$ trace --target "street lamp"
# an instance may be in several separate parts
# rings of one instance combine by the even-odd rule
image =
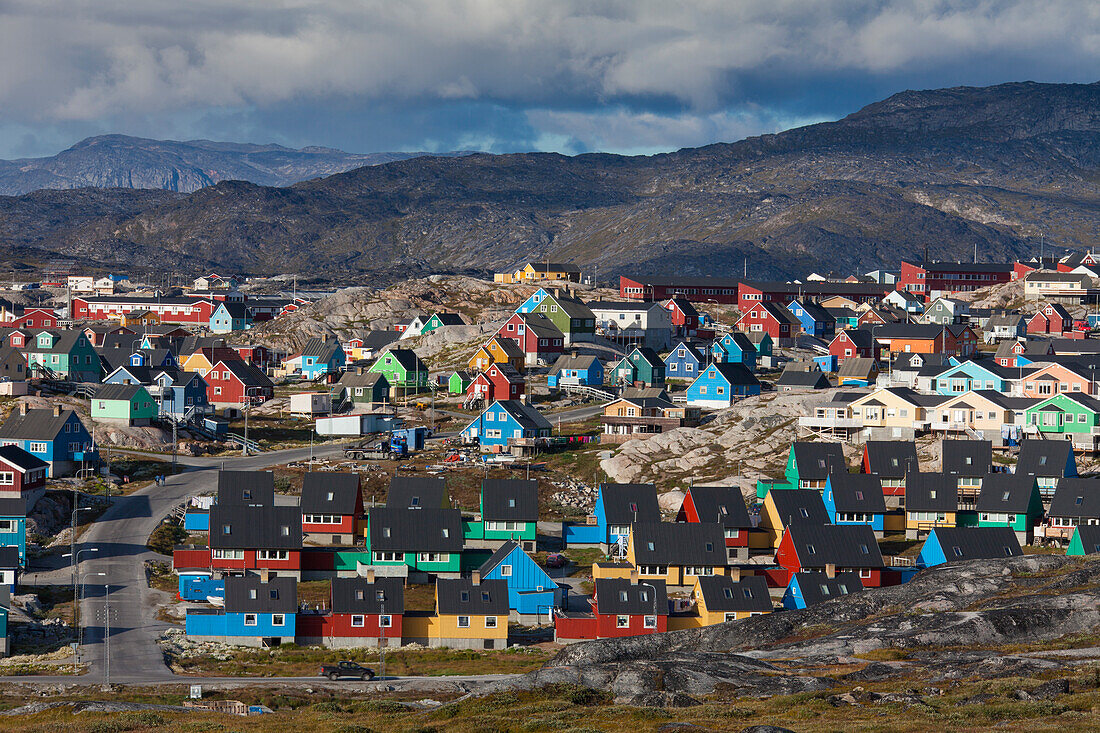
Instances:
[[[88,572],[80,576],[80,585],[79,583],[80,592],[76,599],[74,607],[74,613],[79,610],[80,600],[85,596],[84,585],[87,577],[96,576],[106,576],[106,572]],[[74,621],[77,628],[78,636],[77,647],[75,655],[75,662],[79,665],[79,650],[82,643],[82,627],[79,623]],[[74,620],[77,618],[74,614]]]
[[[92,509],[92,507],[79,507],[79,494],[74,489],[74,508],[72,512],[71,523],[70,554],[66,556],[71,557],[71,569],[72,581],[75,587],[76,579],[76,520],[78,511],[86,511]]]
[[[658,627],[658,596],[656,586],[650,583],[639,582],[639,586],[644,586],[652,589],[654,596],[653,600],[654,622],[653,630],[656,632]],[[645,626],[643,616],[643,627]]]
[[[77,593],[77,571],[80,561],[80,554],[86,552],[99,552],[99,548],[83,548],[73,553],[66,554],[61,557],[71,557],[73,564],[73,582],[74,604],[74,626],[79,630],[79,597]]]

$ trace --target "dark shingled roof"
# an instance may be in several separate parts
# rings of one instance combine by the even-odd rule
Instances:
[[[26,517],[26,501],[20,496],[0,498],[0,516],[5,517]]]
[[[538,520],[538,480],[510,479],[484,479],[482,483],[482,512],[484,520],[499,521],[519,521],[534,522]]]
[[[302,549],[302,526],[300,509],[295,506],[259,506],[223,505],[219,503],[211,507],[209,521],[209,546],[213,549],[277,549],[298,550]]]
[[[981,512],[1023,514],[1027,512],[1034,492],[1037,492],[1036,480],[1034,476],[1023,474],[996,473],[987,475],[983,479],[980,493],[976,503],[976,511]]]
[[[748,576],[735,583],[730,576],[721,575],[701,576],[697,578],[703,601],[709,612],[770,612],[773,608],[766,580],[763,576]]]
[[[797,441],[793,443],[791,449],[794,453],[798,475],[801,480],[825,480],[831,472],[846,472],[847,468],[842,449],[839,443]]]
[[[333,614],[378,614],[383,612],[396,615],[402,614],[404,610],[404,584],[402,578],[375,577],[373,584],[366,577],[337,578],[331,580],[331,602]]]
[[[915,472],[907,475],[905,490],[905,510],[910,511],[956,512],[958,508],[958,482],[954,476],[940,473],[923,473]]]
[[[837,473],[829,477],[826,491],[831,490],[834,505],[837,512],[852,513],[884,514],[886,510],[881,480],[877,475],[867,474]]]
[[[740,489],[736,487],[704,486],[691,486],[688,491],[701,522],[717,522],[725,528],[752,528],[752,524]]]
[[[984,476],[992,471],[992,458],[991,441],[985,440],[943,440],[941,445],[943,472],[966,477],[977,476]]]
[[[396,476],[391,479],[388,489],[386,507],[407,509],[416,508],[444,508],[447,504],[445,477]]]
[[[873,529],[868,525],[822,525],[816,526],[803,524],[787,527],[801,568],[824,568],[828,563],[840,568],[879,568],[885,565]]]
[[[436,579],[437,612],[441,615],[509,615],[509,607],[507,581],[500,579],[482,580],[477,585],[470,579]]]
[[[661,518],[655,486],[651,484],[622,484],[602,483],[600,489],[606,520],[609,525],[626,525],[636,522],[659,522]]]
[[[1015,473],[1025,473],[1040,477],[1063,477],[1067,465],[1072,455],[1072,442],[1065,440],[1045,440],[1027,439],[1022,441]]]
[[[919,471],[919,464],[914,443],[910,441],[866,441],[866,453],[868,461],[869,472],[880,477],[902,479],[910,472]]]
[[[0,446],[0,458],[9,464],[17,467],[25,471],[37,469],[48,468],[48,463],[42,460],[18,446],[14,445],[8,445],[4,446]]]
[[[0,428],[0,439],[38,439],[53,440],[63,429],[66,423],[74,413],[72,410],[62,410],[60,416],[55,416],[54,410],[46,408],[28,409],[26,415],[22,415],[18,410],[14,410]]]
[[[990,559],[1019,556],[1022,552],[1019,542],[1014,531],[1008,527],[937,527],[932,530],[936,536],[948,562],[959,560]]]
[[[1100,525],[1079,525],[1076,530],[1079,535],[1085,555],[1096,554],[1100,553]]]
[[[251,612],[256,613],[294,613],[297,609],[297,583],[294,578],[278,576],[269,578],[268,582],[264,583],[259,576],[230,576],[225,578],[225,610],[229,613]]]
[[[1065,478],[1060,480],[1050,504],[1048,515],[1060,517],[1100,518],[1100,480],[1093,478]]]
[[[727,566],[727,559],[723,528],[718,523],[681,523],[647,522],[633,525],[632,543],[635,564],[641,565],[708,566]]]
[[[791,489],[789,490],[771,490],[767,495],[771,497],[783,526],[803,524],[818,525],[829,524],[830,520],[819,491],[812,489]]]
[[[359,474],[327,472],[309,472],[304,475],[300,504],[300,508],[303,514],[322,514],[359,515],[363,509],[359,491],[360,485]]]
[[[274,506],[274,474],[269,471],[223,471],[218,472],[217,504],[221,506]]]
[[[839,597],[865,590],[857,572],[837,572],[833,578],[829,578],[824,572],[799,572],[794,574],[792,579],[797,579],[799,588],[803,599],[807,606],[813,605]]]
[[[647,615],[668,615],[668,602],[664,580],[645,581],[633,584],[627,579],[600,578],[595,580],[595,592],[596,606],[600,614]]]
[[[431,552],[450,553],[461,552],[464,542],[461,512],[456,509],[428,508],[413,510],[401,507],[375,507],[369,510],[370,545],[371,551],[400,552]]]

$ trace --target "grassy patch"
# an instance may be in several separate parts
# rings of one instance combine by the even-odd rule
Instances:
[[[172,523],[162,523],[150,535],[147,545],[148,549],[163,555],[172,555],[173,548],[188,539],[188,533],[180,525]]]
[[[866,652],[853,655],[857,658],[869,661],[877,661],[881,662],[894,661],[901,661],[909,658],[910,653],[905,650],[887,647],[873,650]]]

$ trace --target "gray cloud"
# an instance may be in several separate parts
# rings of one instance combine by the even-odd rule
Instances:
[[[133,132],[158,136],[206,134],[202,120],[248,117],[248,133],[291,142],[358,147],[378,143],[455,145],[465,140],[488,148],[557,145],[562,149],[660,150],[777,129],[795,122],[833,116],[872,99],[881,89],[1006,81],[1019,73],[1038,80],[1092,81],[1100,62],[1100,4],[1086,0],[925,0],[855,4],[842,0],[756,0],[683,2],[619,0],[455,0],[451,1],[231,0],[88,0],[46,4],[33,0],[0,0],[0,146],[10,151],[28,140],[50,141],[76,130]],[[351,126],[325,122],[330,115],[363,114],[362,127],[399,127],[398,121],[424,120],[434,109],[440,118],[405,130],[406,137],[349,133],[312,139],[300,121],[312,110],[316,129]],[[496,108],[514,113],[508,130],[462,114],[462,104],[469,111]],[[446,138],[438,134],[447,123],[460,123]]]

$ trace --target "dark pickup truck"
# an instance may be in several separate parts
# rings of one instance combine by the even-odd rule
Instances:
[[[323,665],[320,669],[319,676],[325,676],[334,681],[341,678],[354,678],[366,681],[374,678],[375,672],[371,669],[349,661],[342,661],[335,665]]]

